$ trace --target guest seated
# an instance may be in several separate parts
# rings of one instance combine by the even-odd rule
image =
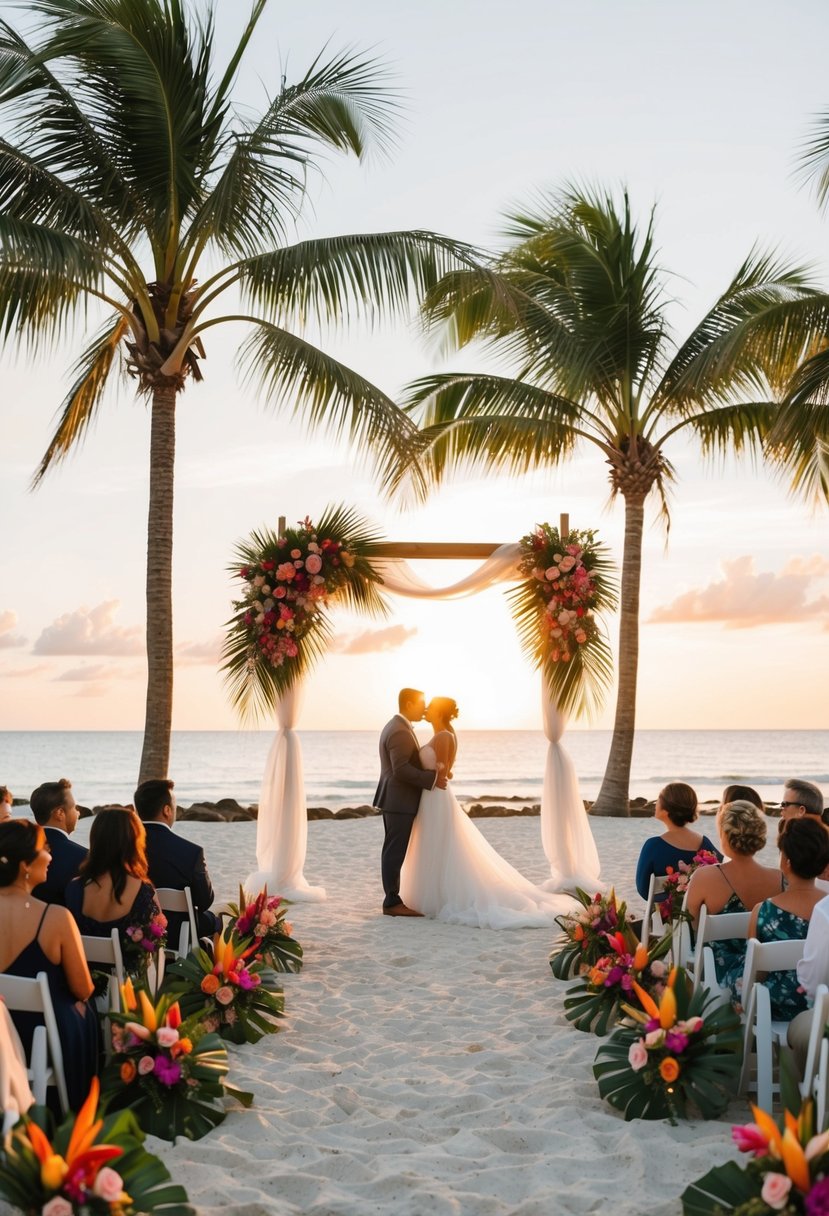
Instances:
[[[785,781],[783,798],[780,804],[780,830],[785,822],[793,818],[811,817],[816,821],[823,822],[829,833],[829,811],[824,810],[824,800],[822,792],[818,786],[806,780],[794,778]],[[818,886],[825,894],[829,889],[829,866],[825,872],[818,876]]]
[[[44,783],[32,792],[30,802],[33,815],[37,823],[44,827],[47,841],[53,858],[45,882],[33,891],[35,897],[49,903],[65,904],[65,892],[69,882],[77,876],[80,867],[87,855],[87,850],[70,839],[79,817],[70,781],[62,777],[59,781]]]
[[[69,885],[66,892],[66,903],[83,935],[102,937],[109,936],[113,928],[118,930],[124,954],[129,955],[133,941],[127,930],[148,925],[159,912],[153,885],[148,879],[144,826],[131,809],[110,806],[99,811],[92,824],[89,851],[77,877]]]
[[[0,785],[0,822],[4,822],[10,819],[13,814],[13,797],[10,790],[6,786]]]
[[[33,978],[42,970],[47,975],[61,1043],[70,1105],[76,1112],[87,1095],[91,1081],[98,1070],[99,1054],[98,1024],[93,1009],[86,1004],[94,989],[76,924],[65,908],[44,903],[33,896],[32,888],[44,882],[51,860],[43,828],[27,820],[13,819],[0,825],[0,969],[4,974]],[[43,1022],[39,1014],[10,1011],[25,1051],[30,1058],[34,1029]]]
[[[215,898],[203,851],[197,844],[175,834],[172,829],[176,816],[176,800],[173,791],[175,782],[165,779],[144,781],[136,790],[134,796],[135,809],[146,827],[149,877],[157,888],[190,889],[195,909],[199,937],[211,937],[221,930],[221,918],[209,910]],[[183,914],[168,913],[168,941],[174,945],[178,942],[180,929],[186,918]]]
[[[641,850],[636,871],[636,888],[642,898],[647,898],[651,875],[662,876],[670,870],[676,871],[681,861],[689,865],[700,850],[712,851],[722,861],[722,856],[707,837],[692,830],[688,825],[697,819],[698,811],[697,796],[691,787],[681,782],[675,782],[666,786],[657,797],[653,816],[666,827],[663,833],[646,841]]]
[[[762,942],[780,940],[805,939],[813,911],[824,895],[815,887],[815,879],[829,864],[829,836],[819,820],[811,816],[791,819],[786,822],[779,838],[780,866],[786,885],[785,891],[756,905],[751,914],[748,934]],[[807,996],[800,987],[796,969],[770,973],[766,982],[771,996],[772,1018],[780,1020],[789,1020],[807,1008]]]
[[[719,810],[717,818],[718,834],[729,864],[699,867],[693,874],[688,887],[687,909],[696,928],[701,907],[705,904],[710,914],[747,912],[761,901],[784,891],[782,871],[759,865],[754,856],[766,845],[767,827],[765,816],[756,804],[763,805],[756,794],[754,802],[744,799],[726,802]],[[725,987],[733,987],[743,972],[747,940],[734,938],[711,942],[719,982]],[[728,787],[723,796],[727,795],[736,787]]]

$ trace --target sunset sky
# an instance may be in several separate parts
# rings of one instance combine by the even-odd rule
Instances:
[[[392,66],[405,97],[397,153],[363,167],[331,156],[297,236],[425,227],[483,245],[497,243],[500,215],[513,204],[572,180],[627,188],[642,223],[654,203],[661,262],[671,273],[672,321],[680,338],[726,285],[755,240],[815,266],[829,285],[829,223],[795,173],[797,156],[815,113],[829,105],[825,68],[829,9],[817,0],[784,6],[769,0],[697,0],[683,3],[538,0],[411,0],[285,5],[271,1],[239,83],[239,102],[259,110],[283,73],[295,80],[323,46],[370,48]],[[2,579],[0,590],[0,729],[139,729],[144,711],[144,574],[149,417],[125,385],[112,393],[85,445],[34,492],[28,489],[82,342],[80,330],[48,355],[3,356]],[[511,541],[566,510],[574,527],[595,527],[620,560],[623,510],[610,504],[605,468],[592,448],[555,471],[512,481],[461,475],[416,511],[389,505],[357,455],[261,408],[232,367],[242,328],[210,335],[202,385],[189,385],[179,403],[174,593],[177,661],[174,726],[180,729],[232,728],[237,724],[216,666],[220,639],[234,590],[226,571],[236,542],[252,529],[319,513],[331,501],[354,505],[390,539]],[[790,498],[785,484],[747,463],[704,464],[681,442],[668,453],[678,472],[669,538],[652,511],[643,564],[639,727],[829,728],[829,518]],[[339,617],[336,649],[308,683],[302,728],[375,728],[387,717],[401,683],[458,697],[465,727],[537,727],[539,680],[523,661],[502,591],[450,604],[395,600],[385,622]],[[326,341],[327,348],[389,392],[443,364],[410,322],[390,331],[352,330]],[[247,4],[219,0],[219,48],[236,39]],[[452,582],[470,567],[432,563],[417,572],[434,583]],[[451,364],[475,369],[481,360],[469,350]],[[21,8],[0,1],[0,14],[18,23]],[[597,726],[611,725],[613,697]],[[615,648],[618,623],[606,622]]]

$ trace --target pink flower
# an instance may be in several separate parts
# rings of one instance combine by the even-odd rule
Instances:
[[[628,1055],[629,1064],[634,1071],[639,1071],[648,1063],[648,1054],[644,1042],[640,1039],[631,1044]]]
[[[290,554],[291,558],[296,559],[300,558],[302,555],[300,549],[295,549],[291,550]]]
[[[562,572],[570,572],[576,564],[576,560],[573,556],[568,554],[569,555],[564,556],[558,564]]]
[[[280,563],[276,570],[276,576],[279,581],[289,581],[294,579],[296,571],[293,562]]]
[[[666,966],[664,962],[660,960],[655,960],[650,963],[650,971],[654,978],[662,978],[666,973]]]
[[[312,553],[305,559],[305,569],[312,575],[318,574],[322,568],[322,560],[316,553]]]
[[[155,1060],[153,1071],[159,1082],[169,1088],[173,1087],[180,1081],[182,1074],[181,1066],[178,1062],[169,1060],[165,1055],[158,1055]]]
[[[45,1204],[41,1210],[41,1216],[73,1216],[73,1208],[72,1203],[62,1196],[56,1195]]]
[[[266,936],[268,931],[268,925],[263,922],[258,922],[254,929],[254,936],[258,938]]]
[[[768,1153],[769,1143],[768,1139],[757,1124],[752,1124],[732,1126],[732,1138],[740,1152],[752,1152],[757,1157],[764,1156]]]
[[[147,1075],[153,1071],[155,1063],[154,1058],[148,1055],[144,1055],[140,1059],[137,1066],[139,1075],[143,1076]]]
[[[215,999],[221,1004],[225,1006],[231,1004],[234,998],[234,994],[231,988],[225,985],[216,990]]]
[[[109,1203],[116,1203],[120,1198],[124,1189],[122,1177],[113,1169],[105,1166],[98,1173],[93,1186],[93,1194]]]
[[[180,1036],[178,1030],[174,1028],[166,1026],[161,1026],[156,1033],[156,1038],[159,1046],[166,1049],[171,1047],[178,1041]]]
[[[786,1205],[792,1182],[786,1175],[777,1173],[769,1173],[765,1175],[761,1191],[761,1198],[768,1206],[776,1210],[782,1210]]]
[[[125,1024],[125,1030],[133,1035],[139,1040],[148,1041],[151,1037],[151,1032],[147,1027],[142,1024],[130,1021]]]

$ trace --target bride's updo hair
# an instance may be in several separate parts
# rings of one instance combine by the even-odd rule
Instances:
[[[45,842],[45,835],[42,828],[27,819],[12,819],[0,824],[0,888],[11,886],[18,879],[21,864],[32,864]]]
[[[439,714],[449,722],[456,718],[459,713],[458,705],[454,699],[447,697],[434,697],[432,703]]]
[[[698,814],[698,805],[696,792],[688,785],[681,782],[674,782],[665,786],[659,795],[664,809],[673,825],[677,827],[682,827],[695,820]]]

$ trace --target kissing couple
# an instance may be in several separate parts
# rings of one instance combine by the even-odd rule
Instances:
[[[383,915],[402,917],[428,917],[450,923],[493,929],[548,927],[555,923],[555,917],[573,908],[570,897],[548,894],[528,881],[493,848],[464,811],[449,785],[457,752],[457,737],[451,722],[458,716],[458,704],[450,697],[434,697],[427,706],[423,691],[405,687],[398,695],[399,712],[382,728],[379,744],[381,775],[373,803],[383,814],[385,833],[381,861],[384,894]],[[434,731],[428,742],[421,746],[412,725],[425,719]]]

